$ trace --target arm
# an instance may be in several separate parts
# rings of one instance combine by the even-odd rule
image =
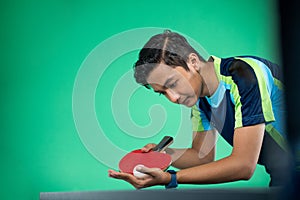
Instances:
[[[250,179],[256,167],[263,139],[265,125],[262,124],[257,125],[239,128],[235,130],[234,135],[234,140],[233,149],[231,155],[227,157],[220,160],[203,165],[182,170],[177,173],[177,178],[179,183],[218,183],[234,181],[239,180],[246,180]]]
[[[177,167],[175,168],[183,169],[200,165],[208,163],[214,161],[215,155],[216,134],[216,130],[208,130],[210,131],[194,132],[193,133],[193,139],[192,146],[191,148],[183,149],[179,149],[169,148],[165,151],[169,154],[172,156],[173,163],[172,161],[172,166]]]
[[[177,179],[178,183],[202,184],[217,183],[228,182],[240,180],[246,180],[250,179],[256,167],[263,139],[265,125],[261,124],[236,129],[234,135],[234,146],[231,155],[220,160],[197,166],[181,170],[177,172]],[[142,188],[157,185],[164,185],[169,183],[171,179],[171,175],[167,172],[153,168],[149,168],[143,167],[140,172],[149,174],[148,178],[143,179],[139,179],[130,174],[113,171],[114,170],[109,170],[109,176],[114,178],[126,180],[136,188]]]
[[[214,128],[209,131],[210,123],[205,114],[201,115],[200,110],[197,105],[194,105],[191,110],[191,117],[193,133],[193,140],[191,148],[183,149],[167,149],[167,153],[171,155],[173,160],[172,166],[177,167],[175,168],[183,169],[200,165],[208,163],[214,161],[215,157],[216,132]]]
[[[178,149],[172,148],[168,148],[167,147],[166,152],[171,155],[172,159],[172,166],[177,167],[175,168],[183,169],[200,165],[208,163],[214,161],[215,155],[216,133],[217,132],[213,129],[214,130],[204,131],[198,131],[200,132],[194,131],[193,134],[193,140],[191,148]],[[156,144],[150,143],[143,147],[141,151],[147,152],[149,151],[156,146]]]

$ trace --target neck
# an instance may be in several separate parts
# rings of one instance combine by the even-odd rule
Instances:
[[[207,96],[209,97],[214,94],[217,89],[219,84],[219,80],[218,79],[215,71],[214,64],[213,62],[209,61],[210,62],[206,62],[202,69],[202,73],[201,74],[206,85],[205,86],[205,96]]]

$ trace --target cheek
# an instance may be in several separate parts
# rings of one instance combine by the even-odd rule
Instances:
[[[185,95],[186,96],[194,96],[195,94],[197,95],[196,91],[197,89],[197,83],[192,81],[190,81],[186,79],[183,79],[181,83],[179,89],[178,87],[178,92]]]
[[[177,91],[178,92],[183,95],[188,96],[195,96],[193,95],[199,96],[200,80],[201,78],[199,74],[197,73],[191,73],[181,78],[178,86]]]

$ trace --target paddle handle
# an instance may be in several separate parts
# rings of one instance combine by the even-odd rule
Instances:
[[[169,145],[173,143],[173,137],[169,136],[165,136],[159,143],[160,144],[156,144],[158,145],[152,149],[154,151],[161,152],[165,150]]]

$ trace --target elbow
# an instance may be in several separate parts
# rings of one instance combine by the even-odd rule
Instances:
[[[240,179],[243,180],[247,180],[251,179],[252,175],[253,176],[256,166],[257,165],[249,164],[244,164],[246,165],[241,165],[240,168]]]
[[[199,162],[202,164],[212,163],[211,162],[215,161],[215,155],[214,151],[212,151],[208,153],[207,153],[201,151],[199,152],[198,153]]]
[[[257,163],[257,161],[252,159],[246,158],[241,157],[243,156],[238,156],[232,155],[229,157],[233,159],[231,161],[234,167],[234,174],[233,176],[235,180],[247,180],[251,179],[255,171]]]
[[[205,160],[203,164],[209,163],[215,161],[215,155],[212,153],[207,154],[209,155],[202,156],[202,159]],[[201,160],[200,158],[199,160]]]

